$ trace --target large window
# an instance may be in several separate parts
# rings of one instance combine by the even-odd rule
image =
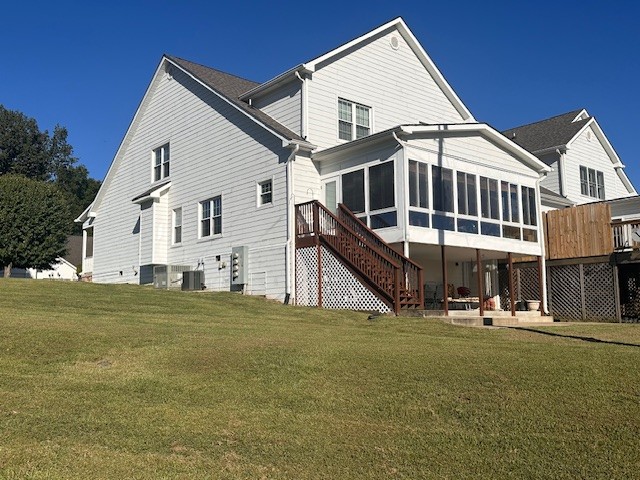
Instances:
[[[182,208],[178,208],[173,210],[173,234],[172,243],[177,244],[181,243],[182,239]]]
[[[364,170],[362,169],[342,175],[342,203],[354,213],[361,213],[365,211],[364,178]]]
[[[477,176],[462,172],[457,172],[458,213],[460,214],[473,216],[477,216],[477,204],[476,181],[476,177]]]
[[[453,205],[453,170],[433,165],[432,167],[433,189],[433,206],[434,210],[444,212],[454,212]]]
[[[537,214],[535,194],[535,190],[532,188],[523,186],[521,189],[522,191],[522,205],[523,223],[526,225],[537,226]]]
[[[519,207],[517,185],[502,181],[501,186],[502,212],[502,219],[508,222],[519,223]]]
[[[580,172],[581,194],[587,196],[600,199],[604,199],[605,195],[604,176],[602,171],[598,171],[584,166],[580,166]]]
[[[395,205],[394,178],[394,163],[392,161],[369,167],[369,211],[377,210],[394,207]]]
[[[367,106],[343,99],[338,99],[338,121],[339,139],[348,141],[364,137],[370,134],[371,130],[371,109]]]
[[[157,181],[169,176],[170,172],[170,152],[169,143],[153,150],[154,174],[154,181]]]
[[[428,193],[429,189],[428,184],[428,165],[424,163],[420,163],[409,159],[409,186],[410,206],[415,207],[428,208]]]
[[[200,226],[200,235],[202,238],[209,237],[213,235],[221,234],[222,230],[222,208],[221,197],[218,196],[200,203],[200,211],[201,215]]]
[[[481,207],[482,217],[485,218],[499,220],[498,180],[485,177],[480,177],[481,201]]]

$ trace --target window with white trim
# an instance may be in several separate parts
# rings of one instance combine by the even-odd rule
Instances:
[[[584,166],[580,166],[580,172],[581,194],[587,196],[594,198],[603,199],[605,198],[604,176],[602,171],[598,171]]]
[[[270,204],[272,203],[272,180],[267,180],[258,184],[258,205],[260,206]]]
[[[154,181],[160,180],[169,176],[170,172],[170,150],[168,142],[167,144],[153,150],[153,159]]]
[[[340,140],[345,140],[349,141],[361,138],[369,135],[371,131],[371,108],[367,106],[340,98],[338,100],[338,135]]]
[[[181,243],[182,239],[182,208],[178,208],[173,210],[173,230],[172,243],[177,244]]]
[[[218,196],[211,199],[200,202],[200,237],[203,238],[209,237],[215,235],[221,234],[222,230],[222,207],[221,196]]]

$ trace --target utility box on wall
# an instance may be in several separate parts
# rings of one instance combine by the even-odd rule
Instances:
[[[241,247],[233,247],[231,255],[231,285],[243,285],[247,283],[248,277],[248,247],[243,246]]]

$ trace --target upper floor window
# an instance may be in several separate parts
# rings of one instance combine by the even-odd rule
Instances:
[[[170,172],[170,152],[169,143],[162,146],[153,150],[154,172],[154,181],[160,180],[169,176]]]
[[[481,205],[481,209],[482,217],[485,218],[499,220],[498,180],[485,177],[480,177]]]
[[[473,216],[477,216],[477,205],[476,182],[476,176],[474,175],[463,172],[457,172],[457,183],[458,205],[458,213],[461,214]]]
[[[522,207],[523,223],[526,225],[537,226],[537,214],[535,193],[535,189],[529,187],[521,186]]]
[[[272,179],[267,181],[261,182],[258,185],[258,196],[259,194],[258,202],[259,206],[270,204],[272,203]]]
[[[357,103],[342,99],[338,99],[338,115],[339,139],[348,141],[361,138],[370,134],[371,130],[371,108]]]
[[[222,209],[221,196],[218,196],[211,199],[200,202],[200,211],[201,215],[200,226],[200,233],[201,238],[221,234],[222,228],[221,218],[222,214]]]
[[[428,183],[428,168],[427,164],[411,160],[409,160],[409,188],[410,206],[417,207],[428,208],[428,192],[429,188]]]
[[[583,166],[580,166],[580,172],[581,194],[587,196],[600,199],[605,199],[605,194],[604,177],[603,172]]]
[[[454,212],[454,203],[453,170],[434,165],[432,168],[433,194],[433,209],[438,211],[447,212]]]
[[[519,221],[519,212],[518,189],[517,185],[502,181],[501,186],[502,212],[503,221],[518,223]]]

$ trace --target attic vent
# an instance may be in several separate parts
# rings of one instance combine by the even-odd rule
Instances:
[[[399,49],[399,42],[398,37],[394,35],[390,39],[390,44],[392,48],[392,49],[397,50]]]
[[[172,80],[173,76],[173,70],[171,65],[167,63],[165,66],[165,75],[168,80]]]
[[[587,140],[590,141],[591,141],[592,137],[592,133],[589,129],[589,131],[587,131],[586,136]]]

